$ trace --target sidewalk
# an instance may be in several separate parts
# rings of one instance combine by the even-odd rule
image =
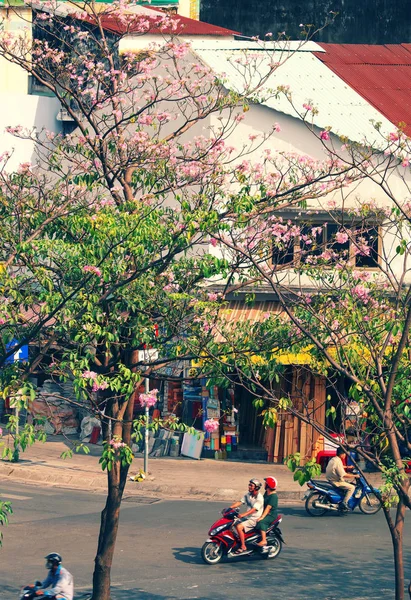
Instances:
[[[218,461],[211,459],[194,460],[187,458],[149,458],[148,467],[149,472],[145,481],[138,483],[129,480],[126,485],[124,497],[137,496],[148,496],[173,499],[184,498],[233,502],[246,492],[249,479],[256,478],[261,481],[268,476],[274,476],[278,481],[278,493],[280,501],[299,501],[305,493],[306,487],[301,488],[293,479],[293,475],[284,465],[230,461]],[[17,463],[0,462],[0,479],[3,489],[5,481],[21,482],[101,492],[106,491],[106,473],[102,471],[98,461],[102,450],[101,446],[89,445],[90,455],[76,454],[70,459],[61,459],[60,454],[68,449],[68,445],[63,436],[49,436],[48,442],[36,444],[21,455],[21,461]],[[143,468],[143,458],[135,458],[130,468],[130,476]],[[369,481],[377,486],[382,483],[376,474],[369,474]]]

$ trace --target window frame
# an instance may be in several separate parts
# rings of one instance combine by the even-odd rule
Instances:
[[[374,259],[374,265],[356,265],[357,257],[361,259],[361,255],[355,253],[355,243],[351,240],[347,241],[348,246],[347,265],[351,267],[363,270],[378,270],[381,260],[381,255],[383,246],[382,235],[382,223],[375,220],[369,223],[353,222],[347,229],[355,230],[358,229],[358,236],[366,229],[376,231],[377,243],[377,247],[375,251],[372,250],[371,255],[376,252],[377,256]],[[296,236],[292,245],[290,244],[284,251],[279,251],[277,247],[272,244],[272,250],[270,256],[270,265],[273,267],[280,267],[283,269],[290,265],[301,265],[302,245],[301,236]],[[311,229],[318,227],[324,228],[324,225],[335,225],[337,230],[342,228],[341,224],[327,218],[321,219],[321,215],[315,222],[305,224],[296,222],[295,224],[303,229],[304,226]],[[274,260],[274,254],[276,253],[281,256],[281,252],[287,253],[286,255],[291,254],[291,259],[285,263],[282,259],[276,262]],[[321,242],[322,249],[318,252],[320,253],[328,248],[332,250],[335,243],[326,239],[326,242]],[[326,268],[332,269],[335,264],[331,263],[328,265],[322,265]],[[290,253],[290,247],[293,252]]]

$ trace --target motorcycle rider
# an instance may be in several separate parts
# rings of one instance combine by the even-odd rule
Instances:
[[[272,477],[268,477],[264,479],[265,483],[264,506],[264,510],[262,515],[257,521],[256,529],[261,533],[261,541],[256,544],[264,548],[267,544],[267,537],[266,533],[268,528],[278,516],[278,497],[276,492],[277,484],[276,478]]]
[[[36,596],[40,596],[52,600],[73,600],[74,587],[73,582],[73,578],[69,571],[62,566],[62,556],[56,552],[52,552],[45,557],[46,561],[46,567],[49,571],[46,579],[42,582],[41,587],[36,590]],[[37,587],[33,584],[26,587],[32,588]],[[50,589],[45,589],[50,587]]]
[[[326,469],[326,479],[336,487],[346,490],[345,496],[341,506],[344,510],[349,510],[348,503],[355,490],[355,485],[344,480],[346,477],[357,478],[358,476],[353,474],[347,473],[342,462],[341,457],[346,453],[344,449],[338,446],[336,454],[329,462]]]
[[[260,481],[256,479],[250,479],[248,486],[248,491],[240,501],[234,503],[230,508],[237,508],[243,504],[245,504],[247,508],[245,512],[238,515],[239,518],[250,517],[237,525],[236,528],[240,541],[240,547],[234,554],[241,554],[247,551],[247,548],[245,544],[245,533],[255,528],[257,521],[262,514],[264,503],[264,499],[262,495],[259,491],[262,485]]]

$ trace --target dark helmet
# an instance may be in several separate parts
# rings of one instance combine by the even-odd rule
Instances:
[[[58,565],[62,562],[62,558],[61,555],[55,552],[53,552],[44,557],[46,558],[47,562],[50,562],[54,564],[54,565]]]
[[[261,488],[262,484],[258,479],[252,479],[248,482],[254,485],[257,490]]]

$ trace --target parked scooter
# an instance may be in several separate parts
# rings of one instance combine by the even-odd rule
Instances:
[[[224,557],[231,558],[237,556],[233,553],[240,547],[240,543],[237,534],[235,530],[235,526],[239,512],[238,508],[234,509],[228,508],[222,511],[222,518],[216,521],[211,527],[209,531],[209,537],[202,547],[201,552],[202,558],[206,564],[213,565],[218,564]],[[248,557],[256,554],[267,559],[275,559],[280,553],[284,542],[279,525],[283,518],[279,516],[268,529],[267,534],[267,544],[264,548],[256,544],[261,540],[260,532],[253,530],[245,534],[245,542],[248,550],[240,555],[244,557]]]
[[[310,480],[307,485],[310,490],[304,495],[305,503],[305,510],[312,516],[322,516],[328,511],[341,512],[339,513],[348,512],[342,505],[346,490],[337,487],[325,480]],[[353,495],[348,502],[349,511],[353,511],[358,507],[363,514],[370,515],[376,514],[381,508],[381,503],[377,495],[379,489],[370,487],[362,475],[356,481],[356,487]]]

